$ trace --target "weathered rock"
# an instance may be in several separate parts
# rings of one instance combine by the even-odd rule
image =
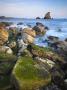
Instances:
[[[47,12],[45,15],[44,19],[51,19],[50,12]]]
[[[0,53],[12,54],[13,54],[13,52],[10,47],[6,46],[0,46]]]
[[[21,34],[23,41],[27,44],[35,42],[34,41],[34,39],[36,35],[35,31],[31,28],[27,28],[22,31],[22,36]]]
[[[36,33],[36,35],[44,35],[46,32],[45,26],[41,23],[36,23],[36,26],[33,27],[33,31],[34,29]]]
[[[15,63],[17,58],[13,55],[2,53],[0,53],[0,75],[10,74],[8,73],[11,72],[12,69]]]
[[[3,45],[7,40],[8,42],[8,39],[9,35],[7,31],[3,29],[1,30],[0,28],[0,46]]]
[[[31,36],[34,37],[36,36],[36,32],[31,28],[27,28],[23,30],[23,33],[26,33]]]
[[[22,40],[23,38],[23,41],[27,44],[35,42],[34,41],[34,37],[31,36],[26,33],[23,33]]]
[[[45,86],[51,82],[51,78],[50,74],[46,69],[41,63],[37,63],[36,61],[32,60],[32,58],[28,56],[24,56],[26,57],[23,57],[19,60],[18,61],[15,66],[12,73],[12,79],[11,80],[12,84],[17,88],[15,89],[24,90],[38,90],[39,87]]]
[[[28,47],[27,47],[30,52],[32,53],[34,59],[34,57],[37,57],[46,58],[50,60],[56,61],[60,61],[60,62],[64,61],[64,59],[56,53],[51,50],[50,48],[46,48],[45,46],[45,48],[37,46],[38,45],[28,45]]]

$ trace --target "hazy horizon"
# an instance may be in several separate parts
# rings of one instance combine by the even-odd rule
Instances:
[[[67,0],[10,0],[12,1],[8,0],[0,0],[0,16],[14,17],[23,18],[32,18],[39,17],[43,18],[45,14],[45,13],[50,12],[51,12],[51,16],[54,18],[67,18],[67,11],[66,13],[67,5]]]

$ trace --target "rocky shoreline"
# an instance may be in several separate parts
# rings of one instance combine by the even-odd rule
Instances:
[[[58,37],[50,36],[44,41],[47,42],[48,46],[49,47],[41,47],[33,43],[36,36],[42,37],[47,32],[49,28],[45,26],[41,23],[37,22],[35,26],[33,27],[28,27],[20,28],[19,30],[15,27],[10,27],[10,23],[9,26],[8,30],[7,28],[7,25],[4,23],[0,23],[0,90],[67,90],[67,40],[65,39],[64,41],[60,41]]]

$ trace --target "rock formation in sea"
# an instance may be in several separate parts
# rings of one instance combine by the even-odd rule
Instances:
[[[40,19],[40,17],[36,17],[36,19]]]
[[[44,19],[51,19],[50,12],[47,12],[44,17]]]

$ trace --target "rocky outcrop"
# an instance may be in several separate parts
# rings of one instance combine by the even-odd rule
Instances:
[[[36,35],[35,31],[31,28],[26,28],[28,29],[24,29],[22,32],[22,38],[24,42],[28,44],[29,43],[33,43],[34,39]]]
[[[41,35],[41,36],[45,34],[46,32],[45,26],[41,23],[39,23],[39,22],[35,24],[37,25],[33,27],[33,31],[34,29],[36,33],[36,35]]]
[[[64,62],[64,59],[56,53],[51,50],[50,48],[46,48],[40,47],[36,45],[28,45],[28,47],[27,47],[30,52],[32,53],[33,57],[33,58],[38,57],[44,58],[45,59],[46,58],[50,60],[55,61]]]
[[[50,12],[47,12],[45,15],[44,19],[51,19]]]
[[[8,42],[8,39],[9,35],[7,31],[3,29],[1,30],[0,28],[0,46],[3,45],[7,40]]]

